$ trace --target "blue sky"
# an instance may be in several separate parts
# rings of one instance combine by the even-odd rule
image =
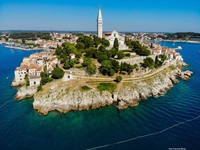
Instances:
[[[98,6],[100,5],[102,9],[103,19],[104,31],[112,31],[110,30],[141,32],[139,31],[158,32],[180,32],[185,31],[200,32],[200,0],[151,0],[146,1],[132,0],[0,0],[0,30],[49,30],[84,31],[96,31],[96,22]]]

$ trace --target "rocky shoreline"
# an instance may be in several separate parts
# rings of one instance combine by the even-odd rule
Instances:
[[[160,74],[156,77],[147,81],[137,81],[128,82],[129,86],[124,82],[118,90],[114,94],[106,91],[101,92],[96,89],[93,89],[89,91],[72,90],[66,91],[64,88],[50,87],[50,91],[46,93],[35,93],[34,98],[33,107],[41,113],[45,115],[49,112],[54,110],[58,111],[62,113],[66,113],[72,110],[85,110],[98,108],[104,106],[114,104],[112,103],[117,102],[117,109],[124,109],[130,106],[137,106],[140,100],[144,100],[151,96],[156,97],[160,96],[166,93],[173,85],[173,84],[178,82],[177,78],[181,77],[180,78],[187,81],[192,74],[192,72],[188,71],[183,72],[177,68],[172,71],[165,74]]]
[[[21,100],[25,98],[34,96],[33,108],[44,115],[48,114],[48,112],[56,110],[62,113],[66,113],[72,110],[85,110],[98,108],[103,106],[110,105],[117,102],[117,109],[124,109],[130,106],[137,106],[140,100],[144,100],[150,97],[157,97],[162,95],[166,93],[174,84],[179,82],[178,79],[179,78],[183,80],[189,80],[193,72],[188,70],[183,72],[176,66],[185,66],[186,64],[182,61],[177,61],[175,66],[171,67],[169,66],[161,71],[161,72],[156,74],[151,77],[146,78],[142,79],[124,79],[121,83],[117,84],[117,87],[113,93],[106,91],[100,92],[96,86],[87,91],[83,91],[80,87],[88,84],[89,78],[88,80],[76,79],[68,81],[63,81],[62,79],[54,81],[43,86],[43,90],[37,93],[37,87],[28,87],[24,86],[19,88],[17,93],[15,99]],[[93,80],[92,82],[97,82]]]

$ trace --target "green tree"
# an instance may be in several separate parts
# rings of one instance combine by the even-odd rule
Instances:
[[[115,38],[113,48],[114,48],[118,50],[119,49],[119,45],[118,40],[119,39]]]
[[[98,50],[102,52],[105,52],[106,50],[105,46],[101,45],[102,46],[99,46]]]
[[[155,64],[154,60],[150,57],[148,57],[143,60],[143,64],[145,68],[148,67],[151,69],[153,69],[155,65]]]
[[[87,64],[87,70],[86,70],[88,74],[92,75],[96,73],[96,69],[97,69],[96,65],[92,63],[91,62],[88,66]]]
[[[115,81],[118,83],[122,81],[122,77],[121,76],[117,76]]]
[[[129,62],[127,70],[128,74],[129,76],[132,71],[132,69],[130,64]]]
[[[38,92],[42,90],[43,90],[41,84],[39,87],[38,85],[37,92]]]
[[[118,59],[120,59],[124,58],[125,55],[123,51],[119,51],[117,54]]]
[[[167,58],[165,54],[160,54],[159,57],[160,58],[163,63]]]
[[[78,42],[76,45],[76,48],[79,50],[84,50],[85,46],[82,42]]]
[[[133,69],[139,70],[139,68],[138,64],[134,64],[133,67]]]
[[[103,46],[104,45],[106,47],[107,47],[111,44],[110,43],[108,40],[104,39],[103,38],[101,42]]]
[[[58,66],[54,68],[54,69],[51,73],[53,78],[55,79],[59,79],[63,77],[64,75],[64,71],[60,68]]]
[[[87,36],[80,36],[77,40],[77,42],[82,42],[83,43],[85,47],[84,46],[85,49],[91,47],[93,47],[94,43],[93,39],[91,37]]]
[[[112,67],[116,74],[117,73],[118,73],[120,66],[118,61],[114,60],[112,60],[111,64],[112,62]]]
[[[111,58],[113,54],[114,53],[110,50],[107,50],[106,53],[109,59],[110,58]]]
[[[30,84],[29,79],[27,73],[25,76],[26,86],[29,86]]]
[[[115,73],[116,72],[112,69],[111,68],[108,72],[109,77],[110,76],[113,76]]]
[[[137,53],[138,55],[145,56],[149,56],[150,55],[150,51],[145,47],[140,44],[139,41],[135,41],[127,40],[126,43],[129,47],[130,48],[132,48],[132,51]]]
[[[77,60],[75,59],[73,59],[69,61],[70,66],[72,69]]]
[[[155,61],[155,68],[158,68],[160,66],[161,62],[159,60],[157,55],[156,54]]]
[[[63,66],[64,69],[70,69],[71,68],[70,64],[68,60],[66,60]]]
[[[41,77],[40,86],[44,85],[49,82],[53,81],[53,78],[50,78],[48,73],[47,75],[47,66],[44,66],[43,73],[42,71],[40,75]]]
[[[93,36],[94,44],[96,48],[102,43],[102,39],[96,36]]]
[[[107,54],[101,53],[99,56],[98,61],[101,62],[105,60],[108,60],[108,58]]]
[[[82,66],[85,67],[92,63],[91,59],[87,57],[84,57]]]
[[[114,58],[117,54],[118,50],[114,48],[113,48],[110,50],[112,54],[112,58]]]
[[[130,53],[126,53],[125,56],[130,57],[132,55]]]
[[[63,50],[59,47],[57,47],[55,53],[57,55],[61,55],[62,51]]]
[[[94,53],[95,51],[96,53],[96,48],[90,47],[86,49],[85,52],[85,56],[91,58],[93,57]]]
[[[112,68],[112,65],[111,60],[105,60],[101,62],[101,73],[104,75],[111,75],[113,73],[114,74],[112,71],[110,74],[111,69],[114,71]]]

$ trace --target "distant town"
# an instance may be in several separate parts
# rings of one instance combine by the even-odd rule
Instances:
[[[18,32],[10,33],[4,32],[0,33],[0,43],[2,44],[6,44],[7,47],[18,49],[28,50],[37,49],[52,50],[63,44],[61,43],[68,42],[74,44],[75,44],[78,37],[83,36],[91,36],[97,35],[93,32],[87,32],[89,33],[79,32],[60,33],[52,32],[54,33],[48,32],[27,32],[21,31],[23,32]],[[190,32],[184,33],[172,33],[174,34],[166,33],[142,33],[144,32],[138,33],[129,32],[123,33],[123,31],[120,35],[125,38],[128,39],[138,41],[159,41],[166,40],[183,41],[196,42],[200,42],[200,33],[194,33]],[[106,31],[103,38],[111,33],[107,32]]]

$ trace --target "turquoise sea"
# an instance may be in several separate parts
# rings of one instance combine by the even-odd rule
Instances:
[[[62,114],[55,112],[50,112],[47,116],[43,116],[33,109],[32,103],[34,99],[28,99],[21,101],[15,101],[14,96],[18,90],[10,86],[14,76],[14,70],[22,61],[23,57],[28,56],[36,51],[30,51],[12,50],[0,45],[0,150],[42,150],[46,149],[51,150],[82,150],[91,148],[95,149],[114,150],[170,150],[170,148],[182,148],[182,150],[200,150],[200,118],[196,118],[200,115],[200,53],[196,53],[200,48],[200,44],[186,43],[161,42],[161,45],[172,47],[182,46],[183,50],[180,51],[186,63],[191,64],[186,69],[193,70],[194,74],[189,81],[181,81],[166,93],[165,95],[158,98],[149,98],[148,100],[140,102],[139,106],[122,110],[117,110],[114,105],[104,107],[94,110],[76,112],[72,111],[66,114]]]

